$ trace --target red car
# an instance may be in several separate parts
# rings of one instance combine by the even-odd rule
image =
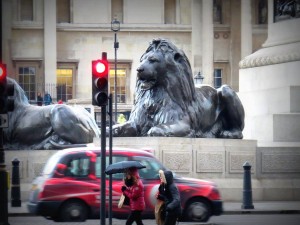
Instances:
[[[58,221],[84,221],[89,218],[99,218],[100,212],[100,189],[101,161],[100,150],[95,150],[95,148],[75,148],[71,149],[67,149],[56,152],[47,162],[40,176],[35,179],[33,183],[28,204],[29,212],[39,215]],[[223,206],[219,191],[214,183],[208,181],[196,179],[179,177],[174,173],[174,181],[179,189],[180,193],[183,212],[181,220],[188,221],[207,221],[213,215],[220,215],[223,210]],[[143,218],[154,218],[154,209],[156,202],[155,194],[157,193],[160,180],[158,174],[159,169],[167,169],[155,157],[152,153],[144,150],[139,150],[115,148],[112,155],[112,162],[127,161],[138,161],[147,167],[139,170],[145,189],[145,196],[146,208],[143,214]],[[121,187],[123,184],[123,174],[115,174],[111,176],[113,181],[112,196],[112,216],[115,218],[125,218],[130,210],[128,206],[121,208],[117,207],[121,194]],[[109,175],[106,178],[106,189],[107,203],[108,205],[109,183]],[[106,159],[106,165],[109,165],[109,153],[107,150]]]

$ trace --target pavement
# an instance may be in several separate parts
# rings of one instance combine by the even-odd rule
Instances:
[[[265,201],[259,202],[261,201],[257,202],[253,202],[254,209],[242,209],[242,203],[240,202],[224,202],[223,207],[224,211],[223,214],[241,214],[245,213],[252,214],[300,214],[300,201]],[[9,217],[20,216],[32,216],[34,215],[30,214],[27,208],[27,202],[22,202],[20,207],[12,207],[10,203],[8,205],[8,215]]]

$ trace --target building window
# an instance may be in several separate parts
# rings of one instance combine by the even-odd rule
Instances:
[[[123,23],[123,0],[112,0],[111,3],[111,14],[113,18],[117,19],[120,23]]]
[[[219,88],[222,84],[222,70],[220,69],[215,69],[214,72],[214,86],[215,88]]]
[[[165,0],[164,5],[164,12],[165,20],[165,24],[175,24],[176,22],[176,0]]]
[[[57,91],[57,101],[62,100],[63,102],[67,102],[68,100],[73,98],[73,93],[72,95],[73,87],[73,68],[59,68],[56,70],[57,78],[57,87],[56,85]]]
[[[21,0],[20,2],[21,14],[20,12],[21,21],[33,21],[33,0]]]
[[[117,69],[117,89],[116,87],[117,93],[117,103],[126,103],[126,92],[127,94],[126,87],[126,74],[127,72],[126,67],[120,66]],[[115,71],[114,69],[110,69],[109,75],[110,77],[110,92],[113,96],[113,102],[115,102],[115,85],[114,87],[115,81]],[[113,68],[112,66],[111,68]]]
[[[57,23],[70,23],[70,0],[56,0],[57,14]]]
[[[259,0],[258,7],[258,24],[267,24],[268,22],[268,5],[267,0]]]
[[[221,0],[214,0],[213,3],[213,20],[214,24],[222,24],[222,4]]]
[[[36,67],[30,66],[20,66],[18,69],[18,75],[19,83],[23,90],[24,90],[27,97],[29,101],[35,101],[36,97],[36,75],[37,71]]]

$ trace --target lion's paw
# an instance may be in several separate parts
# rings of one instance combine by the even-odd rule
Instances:
[[[220,138],[224,138],[237,139],[242,139],[243,137],[242,131],[236,130],[231,131],[225,130],[226,131],[222,131],[220,134]]]
[[[165,132],[165,130],[160,127],[152,127],[147,133],[148,136],[167,136]]]

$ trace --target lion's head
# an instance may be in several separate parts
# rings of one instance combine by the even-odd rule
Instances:
[[[191,101],[195,99],[195,91],[191,68],[189,61],[184,52],[176,47],[174,44],[167,40],[163,39],[154,39],[150,44],[146,51],[142,56],[140,60],[140,65],[137,69],[137,92],[141,92],[156,88],[162,88],[168,92],[173,101],[178,103],[184,109]]]

